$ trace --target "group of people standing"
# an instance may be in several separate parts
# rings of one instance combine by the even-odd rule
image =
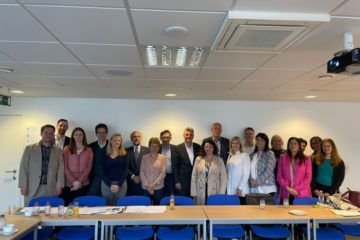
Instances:
[[[124,148],[122,134],[116,132],[107,141],[108,127],[104,124],[99,124],[94,128],[98,141],[88,144],[84,130],[78,127],[73,130],[70,138],[65,136],[68,126],[67,120],[61,118],[55,127],[51,125],[44,125],[41,129],[41,142],[26,146],[21,162],[19,174],[19,187],[27,205],[32,198],[43,196],[61,196],[68,205],[78,196],[96,195],[105,197],[110,205],[115,204],[117,199],[129,195],[140,195],[149,196],[155,205],[159,204],[162,197],[172,194],[193,197],[196,204],[205,204],[208,196],[216,194],[238,195],[243,203],[248,193],[264,193],[273,195],[278,193],[281,200],[287,198],[292,202],[293,198],[316,196],[322,191],[325,197],[338,191],[345,174],[344,162],[340,157],[333,140],[314,137],[309,141],[314,153],[310,156],[304,155],[304,140],[293,136],[287,142],[286,150],[283,149],[283,142],[280,136],[274,135],[271,140],[271,149],[268,136],[264,133],[258,133],[255,137],[255,131],[250,126],[244,130],[244,142],[238,137],[234,137],[230,140],[221,136],[222,128],[221,123],[214,123],[211,128],[212,136],[204,139],[201,145],[193,142],[194,130],[189,127],[184,129],[183,134],[184,142],[176,146],[171,144],[171,131],[165,130],[160,133],[160,139],[156,137],[150,138],[148,147],[141,145],[142,135],[139,131],[133,131],[130,136],[132,146]]]

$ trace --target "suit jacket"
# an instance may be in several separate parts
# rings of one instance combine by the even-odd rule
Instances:
[[[208,173],[207,190],[208,196],[218,194],[225,194],[226,189],[227,185],[227,174],[225,166],[221,158],[217,156],[214,156],[211,164],[209,174]],[[205,158],[198,156],[196,159],[192,173],[191,190],[191,196],[197,197],[197,204],[202,205],[206,204],[206,175]]]
[[[289,198],[289,193],[286,189],[286,187],[291,187],[295,189],[298,193],[297,197],[311,197],[311,190],[310,185],[312,177],[312,163],[310,157],[306,157],[304,163],[300,165],[300,161],[297,159],[295,163],[295,166],[293,180],[293,186],[291,186],[291,171],[290,173],[291,165],[291,160],[287,153],[285,153],[280,156],[278,165],[277,180],[280,186],[280,190],[279,192],[281,198]]]
[[[193,166],[193,165],[190,160],[186,149],[185,143],[183,143],[176,146],[176,158],[172,164],[173,171],[175,184],[179,183],[181,184],[183,189],[190,189],[191,181],[191,177]],[[193,143],[193,149],[194,157],[193,161],[195,164],[195,160],[200,150],[200,145],[196,143]]]
[[[149,153],[149,149],[147,147],[143,146],[140,147],[140,151],[138,157],[138,159],[135,158],[134,149],[134,147],[132,146],[127,148],[126,148],[128,160],[129,160],[129,165],[128,178],[131,179],[132,175],[139,176],[140,172],[140,168],[142,156],[147,153]]]
[[[35,144],[29,145],[25,148],[21,161],[19,173],[19,180],[18,187],[21,188],[26,187],[28,190],[28,197],[32,197],[36,192],[39,186],[40,182],[42,163],[42,155],[40,142]],[[63,151],[56,147],[52,147],[49,162],[47,176],[47,189],[51,197],[55,195],[56,187],[64,187],[64,168]]]
[[[227,158],[228,160],[229,148],[229,139],[222,137],[220,139],[220,143],[221,145],[219,157],[221,157],[223,160],[226,167]],[[213,140],[213,138],[212,137],[208,137],[203,140],[203,142],[207,140]]]
[[[176,146],[171,144],[170,145],[171,159],[171,163],[172,171],[174,174],[174,165],[176,162]],[[159,151],[160,154],[162,151],[162,146],[161,144]]]
[[[66,148],[64,147],[70,144],[70,142],[71,138],[66,136],[65,135],[64,146],[62,147]]]

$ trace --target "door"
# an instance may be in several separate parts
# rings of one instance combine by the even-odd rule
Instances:
[[[22,154],[24,149],[24,133],[23,129],[22,116],[16,115],[0,115],[0,194],[1,198],[0,205],[0,212],[1,214],[9,209],[9,205],[12,209],[14,206],[18,207],[22,205],[22,200],[20,192],[18,188],[18,172]]]

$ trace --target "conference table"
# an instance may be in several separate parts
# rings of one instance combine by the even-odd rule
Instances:
[[[0,235],[0,240],[5,240],[18,239],[24,236],[30,232],[34,230],[34,234],[38,233],[37,232],[37,227],[40,222],[40,219],[36,218],[26,218],[23,216],[16,215],[12,214],[7,214],[6,213],[5,218],[7,224],[15,224],[15,229],[17,229],[18,230],[14,233],[8,236]]]
[[[282,206],[272,205],[267,205],[265,209],[261,209],[258,205],[241,205],[239,206],[204,206],[202,207],[209,220],[209,224],[210,240],[214,239],[213,238],[213,228],[215,224],[307,224],[307,235],[309,240],[310,232],[310,228],[311,216],[307,214],[300,216],[289,214],[289,210],[296,209],[300,208],[297,206],[290,206],[286,208]],[[303,207],[310,208],[309,206],[301,206]]]
[[[205,240],[207,235],[206,231],[206,227],[207,217],[203,210],[202,206],[175,206],[175,210],[170,210],[168,205],[165,213],[123,213],[115,215],[101,215],[97,217],[101,223],[101,240],[103,240],[107,237],[105,228],[109,226],[124,225],[197,225],[198,233],[198,239],[200,239],[200,226],[202,226],[203,232],[203,239]]]

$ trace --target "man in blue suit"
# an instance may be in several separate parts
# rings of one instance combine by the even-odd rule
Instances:
[[[222,125],[218,122],[214,122],[211,128],[211,130],[212,136],[203,140],[203,141],[208,140],[213,140],[217,146],[218,148],[218,155],[223,159],[225,166],[228,158],[229,148],[229,139],[225,138],[221,136],[222,130]]]

